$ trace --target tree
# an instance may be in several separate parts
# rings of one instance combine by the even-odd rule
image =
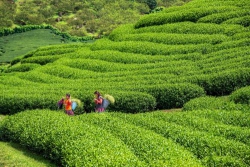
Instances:
[[[13,24],[14,16],[16,12],[16,5],[13,1],[7,0],[4,0],[0,1],[0,27],[11,27]]]
[[[146,2],[150,9],[153,10],[157,5],[157,4],[156,0],[146,0]]]

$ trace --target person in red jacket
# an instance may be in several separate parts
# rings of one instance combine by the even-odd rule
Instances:
[[[74,115],[74,112],[72,110],[72,102],[70,98],[70,94],[66,94],[66,99],[64,101],[65,110],[66,114],[70,115]]]
[[[99,112],[99,113],[104,111],[104,108],[102,104],[103,100],[102,96],[101,96],[100,92],[96,91],[93,93],[95,94],[95,98],[94,101],[96,105],[95,107],[95,111],[98,112]]]

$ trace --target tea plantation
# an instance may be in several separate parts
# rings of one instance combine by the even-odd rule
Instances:
[[[98,40],[93,43],[78,43],[46,46],[18,57],[11,61],[11,65],[1,69],[0,80],[1,93],[0,98],[1,114],[8,115],[0,120],[0,139],[4,141],[11,141],[18,143],[43,156],[60,166],[179,166],[220,166],[245,167],[250,166],[250,38],[250,2],[246,0],[194,0],[184,5],[167,8],[161,12],[144,16],[134,24],[123,25],[113,31],[108,37]],[[71,93],[72,97],[81,100],[81,105],[77,108],[75,116],[70,117],[57,108],[57,101],[67,93]],[[115,99],[115,103],[109,106],[107,112],[100,114],[94,113],[93,93],[96,89],[103,94],[111,94]],[[163,112],[164,109],[183,108],[177,112]]]

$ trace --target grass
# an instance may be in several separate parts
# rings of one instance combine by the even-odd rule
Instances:
[[[18,33],[6,36],[0,37],[0,62],[10,62],[14,57],[19,56],[26,54],[26,53],[36,49],[41,46],[44,46],[57,44],[61,44],[63,38],[61,36],[53,34],[51,30],[47,29],[36,29],[38,30],[33,30],[22,33]],[[63,42],[67,43],[71,43],[71,41],[63,41]]]
[[[53,167],[57,166],[53,164],[49,161],[45,159],[40,156],[33,153],[22,147],[17,144],[4,142],[0,142],[0,166],[5,167]]]

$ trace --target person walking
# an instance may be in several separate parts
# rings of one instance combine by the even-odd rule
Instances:
[[[104,112],[105,109],[104,108],[102,104],[103,103],[103,99],[100,93],[101,92],[95,91],[94,93],[95,97],[94,101],[96,105],[95,107],[95,111],[99,113]]]
[[[70,96],[70,94],[66,94],[66,99],[64,100],[65,112],[66,114],[70,115],[74,115],[74,113],[72,109],[72,102]]]

